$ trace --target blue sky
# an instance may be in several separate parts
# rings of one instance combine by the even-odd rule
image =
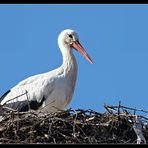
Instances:
[[[148,5],[136,4],[53,4],[5,4],[1,4],[0,7],[0,95],[17,84],[17,83],[26,78],[33,75],[49,71],[54,69],[61,65],[62,61],[62,57],[57,42],[57,37],[62,30],[69,28],[73,29],[78,33],[81,43],[94,62],[93,65],[84,59],[78,52],[74,51],[78,64],[78,74],[77,81],[73,98],[69,106],[74,109],[80,108],[87,109],[93,109],[100,112],[104,112],[104,103],[112,105],[117,105],[120,99],[123,105],[141,109],[148,110],[148,106],[147,102],[148,98]]]

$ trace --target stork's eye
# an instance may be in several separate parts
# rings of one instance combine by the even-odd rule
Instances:
[[[73,37],[70,33],[69,36],[70,38],[74,38]]]

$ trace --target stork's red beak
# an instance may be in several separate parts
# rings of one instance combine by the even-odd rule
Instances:
[[[82,54],[85,58],[86,59],[92,64],[93,64],[93,62],[89,56],[85,51],[81,44],[80,45],[79,41],[74,41],[71,45],[72,48],[74,48]]]

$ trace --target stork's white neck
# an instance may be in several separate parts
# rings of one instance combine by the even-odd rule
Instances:
[[[65,46],[61,46],[63,45],[59,46],[61,50],[63,58],[63,63],[60,68],[63,73],[64,78],[67,78],[64,80],[68,81],[65,83],[69,84],[66,86],[68,87],[67,90],[67,99],[68,97],[67,103],[67,105],[70,100],[71,100],[74,90],[77,77],[77,63],[72,51],[73,50],[69,48],[71,47]]]
[[[72,49],[67,45],[63,44],[59,44],[59,47],[62,53],[63,58],[63,62],[62,66],[66,71],[70,71],[68,70],[72,69],[77,72],[77,63],[72,51]]]

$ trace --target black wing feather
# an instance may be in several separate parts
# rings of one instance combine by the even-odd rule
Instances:
[[[9,112],[10,110],[11,109],[17,110],[17,111],[21,112],[25,112],[29,110],[29,108],[35,110],[37,110],[43,103],[44,100],[45,102],[45,98],[44,95],[40,103],[36,101],[35,100],[31,101],[28,102],[28,100],[24,101],[19,101],[5,104],[3,109],[2,109],[1,113],[4,112]],[[9,107],[10,109],[8,109]],[[8,108],[5,108],[6,107]]]
[[[24,102],[22,108],[20,105],[19,110],[20,112],[24,112],[29,110],[29,108],[30,106],[30,109],[37,110],[43,103],[44,100],[45,102],[45,98],[44,95],[40,103],[34,100],[33,101],[29,101],[29,105],[27,101],[24,101],[25,103]]]
[[[0,98],[0,101],[2,101],[5,97],[11,90],[9,90],[3,94]]]

